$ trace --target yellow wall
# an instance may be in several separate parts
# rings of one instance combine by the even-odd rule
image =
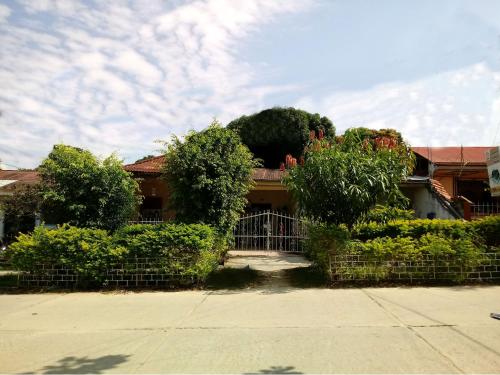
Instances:
[[[257,181],[255,185],[247,196],[249,204],[270,204],[272,210],[282,210],[286,209],[288,212],[293,213],[295,206],[290,194],[280,182],[268,181]],[[166,183],[161,178],[155,177],[143,177],[140,183],[141,194],[145,197],[151,197],[153,196],[162,198],[162,210],[163,220],[171,219],[175,216],[175,212],[168,209],[168,201],[170,194]]]

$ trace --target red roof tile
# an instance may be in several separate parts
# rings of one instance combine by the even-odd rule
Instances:
[[[412,147],[413,152],[427,159],[435,164],[461,164],[486,165],[486,151],[490,150],[493,147],[418,147]]]
[[[147,173],[160,173],[163,165],[165,161],[165,157],[162,155],[154,157],[142,161],[131,164],[125,165],[124,168],[125,170],[130,172]]]
[[[141,161],[136,163],[125,165],[124,169],[130,172],[137,173],[142,173],[157,174],[161,173],[161,169],[165,161],[165,157],[163,155]],[[281,181],[284,174],[284,172],[278,169],[254,168],[252,176],[254,180],[259,181]]]
[[[253,171],[252,178],[257,181],[281,181],[285,173],[285,172],[278,169],[256,168]]]
[[[0,183],[0,190],[8,190],[16,188],[18,185],[33,184],[37,183],[39,179],[38,172],[34,171],[5,170],[0,170],[0,181],[13,181],[5,185]]]
[[[452,199],[451,195],[447,192],[443,185],[438,181],[433,179],[429,179],[430,184],[433,191],[447,201],[450,202]]]

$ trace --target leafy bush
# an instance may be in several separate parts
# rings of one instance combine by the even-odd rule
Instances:
[[[364,241],[382,237],[389,237],[393,238],[400,237],[409,237],[417,239],[424,235],[429,233],[434,234],[439,234],[445,237],[449,237],[455,239],[475,237],[475,231],[468,222],[456,220],[443,220],[417,219],[415,220],[400,220],[390,221],[386,223],[378,223],[374,222],[357,224],[352,231],[353,238]]]
[[[113,154],[101,161],[89,151],[70,146],[60,144],[54,146],[51,152],[38,168],[41,179],[42,215],[45,221],[54,224],[68,223],[80,227],[99,228],[109,230],[114,230],[125,224],[136,210],[140,200],[138,183],[133,179],[132,175],[123,169],[121,161]]]
[[[402,179],[410,173],[413,165],[413,159],[406,143],[385,137],[381,137],[373,144],[360,132],[350,131],[345,134],[340,143],[333,143],[320,137],[316,140],[311,133],[311,140],[304,152],[304,158],[297,164],[292,157],[287,158],[290,169],[288,175],[284,177],[284,182],[305,215],[313,219],[334,224],[346,224],[350,227],[357,222],[378,202],[394,205],[399,205],[407,201],[399,188]]]
[[[168,261],[165,265],[169,270],[179,274],[193,276],[203,279],[216,268],[219,260],[226,248],[224,241],[211,226],[200,224],[177,224],[166,223],[157,225],[151,225],[137,224],[124,227],[115,233],[115,243],[128,249],[129,257],[147,258],[158,257]]]
[[[229,233],[239,218],[247,203],[247,195],[252,185],[251,173],[253,168],[257,165],[247,147],[241,143],[239,136],[233,131],[222,127],[215,121],[210,127],[202,131],[189,133],[182,142],[177,136],[167,145],[166,160],[164,167],[165,177],[171,190],[170,203],[176,212],[176,218],[183,222],[192,223],[203,223],[213,225],[222,233]]]
[[[111,264],[122,259],[127,253],[126,249],[113,243],[112,239],[105,230],[72,227],[66,224],[56,229],[49,229],[45,227],[38,227],[30,234],[21,234],[7,251],[13,265],[20,270],[37,272],[42,265],[61,265],[73,270],[85,281],[96,282],[103,281],[103,276],[107,267]]]
[[[346,247],[349,237],[349,232],[345,226],[339,226],[331,224],[310,224],[308,230],[308,238],[305,242],[305,247],[307,255],[320,269],[326,273],[330,268],[331,256],[341,254],[345,252]]]
[[[387,206],[377,205],[376,207],[368,211],[363,220],[364,223],[373,222],[380,223],[384,224],[390,221],[399,220],[411,220],[415,219],[415,212],[412,210],[407,210],[395,207],[391,207]]]
[[[489,216],[477,221],[472,221],[470,224],[475,230],[480,237],[484,239],[485,243],[489,246],[497,247],[500,246],[500,215],[496,216]]]
[[[31,234],[21,234],[16,241],[10,246],[8,255],[12,263],[17,269],[34,273],[39,272],[42,265],[63,266],[77,273],[82,284],[102,285],[105,281],[107,270],[117,263],[129,264],[133,268],[133,258],[155,258],[155,264],[160,266],[162,273],[190,277],[197,280],[202,280],[217,267],[220,258],[225,250],[225,243],[213,228],[206,225],[197,224],[189,225],[185,224],[135,225],[124,227],[117,231],[111,236],[105,230],[72,227],[66,224],[54,229],[39,227]]]

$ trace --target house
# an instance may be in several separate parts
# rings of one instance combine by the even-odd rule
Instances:
[[[416,168],[415,173],[400,183],[401,191],[410,199],[412,207],[419,218],[470,219],[488,214],[500,214],[499,198],[492,198],[489,192],[486,152],[492,147],[413,147],[416,158]],[[174,212],[168,205],[170,193],[166,183],[161,177],[165,156],[157,156],[124,166],[124,169],[130,172],[139,179],[140,189],[144,199],[139,211],[139,220],[153,222],[170,220],[174,216]],[[293,213],[296,207],[290,194],[282,183],[282,178],[286,172],[278,169],[255,168],[252,175],[255,185],[247,196],[248,202],[247,212],[271,210]],[[0,170],[0,200],[13,192],[15,188],[23,184],[32,184],[38,182],[38,174],[34,171]],[[0,209],[0,239],[5,235],[5,218]]]
[[[124,169],[134,174],[135,177],[140,179],[140,189],[144,197],[143,203],[140,208],[140,217],[141,221],[156,221],[167,220],[173,217],[174,213],[168,206],[169,194],[168,188],[166,183],[161,177],[161,173],[162,166],[165,161],[164,155],[155,157],[124,166]],[[293,212],[295,206],[290,194],[281,181],[285,172],[277,169],[254,168],[252,177],[255,182],[254,186],[247,196],[249,202],[248,211],[267,210],[273,210]]]
[[[425,176],[441,184],[445,190],[447,195],[456,202],[460,201],[465,202],[466,206],[470,206],[470,218],[478,217],[491,214],[500,214],[500,202],[499,198],[492,197],[490,193],[489,180],[487,165],[486,154],[493,147],[412,147],[416,157],[416,166],[415,175],[420,176]]]
[[[169,194],[167,185],[161,177],[162,166],[165,161],[163,156],[155,157],[124,166],[124,169],[134,174],[135,177],[140,178],[140,189],[145,198],[140,209],[139,221],[159,221],[171,219],[175,213],[168,207]],[[452,197],[440,182],[427,176],[411,176],[401,183],[401,188],[403,192],[410,200],[418,218],[433,218],[452,219],[463,218],[463,213],[455,207]],[[276,210],[292,213],[295,211],[295,205],[290,194],[286,189],[282,181],[285,172],[278,169],[254,168],[253,173],[254,187],[247,196],[248,202],[247,211]]]
[[[34,184],[38,182],[38,176],[37,172],[33,171],[7,170],[0,170],[0,241],[6,236],[6,219],[1,207],[1,203],[3,199],[8,196],[13,194],[16,188],[23,185],[27,185]]]

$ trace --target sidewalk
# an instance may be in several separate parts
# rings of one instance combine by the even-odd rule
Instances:
[[[279,287],[268,286],[253,289],[138,293],[84,293],[17,295],[0,295],[0,373],[39,372],[190,373],[267,373],[271,372],[306,373],[473,373],[500,373],[500,321],[489,318],[490,312],[500,310],[500,286],[469,287],[330,289]]]

